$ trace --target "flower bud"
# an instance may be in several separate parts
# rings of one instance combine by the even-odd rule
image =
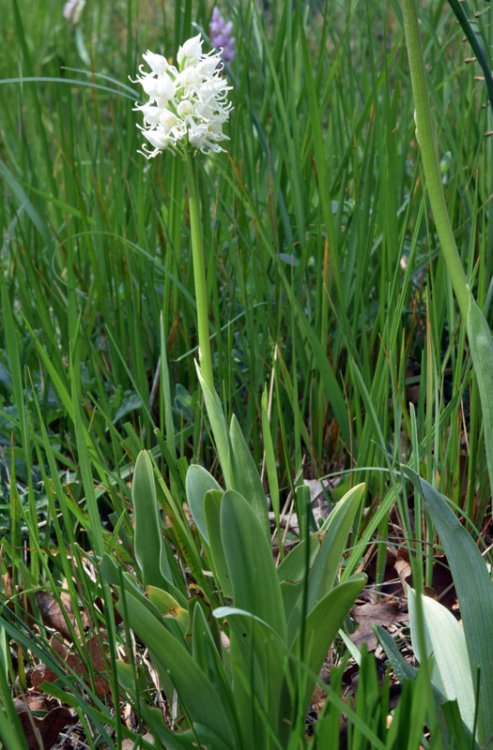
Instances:
[[[202,54],[202,40],[200,34],[188,40],[178,49],[177,60],[179,66],[182,67],[182,64],[193,63],[197,62],[200,58]]]

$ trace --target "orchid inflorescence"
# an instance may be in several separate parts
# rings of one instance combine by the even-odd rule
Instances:
[[[223,133],[223,125],[228,119],[232,106],[228,99],[228,92],[231,88],[222,74],[222,65],[220,53],[215,51],[203,54],[202,49],[203,42],[200,34],[189,39],[179,48],[176,60],[178,67],[169,63],[164,56],[148,51],[142,56],[150,71],[145,70],[143,64],[139,68],[140,75],[136,79],[149,97],[149,102],[135,106],[135,110],[142,112],[145,124],[138,126],[152,148],[144,143],[141,153],[147,158],[152,158],[165,150],[178,151],[189,146],[204,153],[224,151],[219,143],[229,138]]]
[[[222,60],[226,63],[232,62],[235,56],[235,38],[233,35],[233,25],[231,21],[226,22],[219,10],[217,6],[213,8],[209,31],[211,44],[216,48],[220,50]]]

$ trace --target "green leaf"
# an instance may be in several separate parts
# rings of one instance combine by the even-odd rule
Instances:
[[[197,373],[203,394],[207,412],[212,431],[225,484],[228,488],[232,487],[231,449],[228,430],[222,406],[217,393],[209,388],[201,374],[200,368],[196,362],[196,367]]]
[[[281,582],[281,589],[287,625],[288,641],[292,640],[300,624],[300,612],[301,606],[300,602],[303,592],[306,562],[306,547],[307,541],[305,538],[293,548],[277,568],[278,577]],[[317,532],[309,536],[310,549],[308,563],[310,568],[320,548],[320,539]]]
[[[330,590],[333,586],[345,547],[347,542],[347,538],[365,490],[365,484],[359,484],[347,492],[337,504],[316,536],[319,543],[319,547],[308,574],[308,589],[306,605],[306,614],[310,613],[318,603]],[[283,586],[283,594],[286,605],[286,616],[288,624],[288,632],[291,639],[301,626],[303,598],[303,584],[301,580],[297,588],[297,597],[293,586]],[[303,554],[304,545],[300,552],[288,563],[282,563],[283,573],[294,573],[295,562],[298,566],[298,574],[300,579],[305,575]]]
[[[232,451],[233,478],[234,483],[233,488],[246,499],[254,511],[265,534],[270,538],[270,531],[265,494],[263,488],[257,468],[249,450],[236,417],[233,415],[230,428],[230,436]]]
[[[5,747],[14,750],[26,750],[27,745],[19,717],[13,700],[10,686],[8,681],[6,660],[4,659],[4,655],[0,650],[0,704],[0,738],[5,743]],[[7,639],[2,638],[2,652]],[[5,634],[2,627],[2,635]]]
[[[119,609],[126,620],[126,625],[133,630],[152,653],[152,660],[171,680],[191,720],[202,724],[216,734],[227,745],[237,748],[237,734],[233,724],[231,715],[215,687],[185,646],[170,632],[162,620],[141,604],[131,591],[125,591],[125,601],[120,600]]]
[[[469,42],[482,69],[485,82],[487,88],[490,105],[493,111],[493,77],[487,48],[485,49],[484,43],[479,34],[475,33],[476,22],[470,22],[462,6],[461,0],[448,0],[448,1],[462,28],[466,37]]]
[[[282,274],[286,292],[290,299],[301,335],[305,337],[313,353],[315,361],[320,371],[320,376],[324,385],[326,397],[331,405],[344,440],[349,441],[350,432],[346,401],[337,377],[333,369],[327,354],[316,335],[307,318],[304,310],[299,301],[295,296],[284,274]]]
[[[394,717],[387,736],[387,748],[397,750],[412,750],[424,746],[423,740],[423,728],[427,719],[436,714],[435,704],[429,702],[429,691],[426,682],[426,672],[422,669],[416,672],[416,679],[412,681],[404,680],[402,684],[402,689],[398,704],[394,713]],[[440,738],[438,735],[438,744],[432,743],[433,750],[445,750]]]
[[[223,704],[229,706],[229,713],[234,717],[234,701],[230,684],[230,678],[227,674],[210,627],[203,610],[199,604],[194,607],[192,639],[193,656],[197,663],[208,677],[220,695]],[[213,621],[215,626],[217,631],[217,624]]]
[[[69,390],[68,391],[66,380],[64,382],[53,362],[52,358],[42,345],[40,340],[27,320],[24,321],[31,337],[34,342],[40,357],[46,369],[60,399],[71,421],[75,422],[75,411]]]
[[[285,640],[286,624],[280,587],[270,545],[256,513],[245,499],[236,491],[227,491],[223,497],[220,510],[221,539],[226,561],[229,571],[233,593],[234,605],[255,615],[267,623]]]
[[[207,544],[210,544],[205,517],[204,504],[204,498],[207,491],[212,490],[221,490],[220,485],[208,471],[200,465],[192,464],[188,469],[186,476],[186,490],[187,502],[193,519],[202,537]]]
[[[280,527],[280,504],[279,489],[276,465],[276,458],[269,420],[268,405],[268,398],[267,389],[264,389],[261,402],[262,436],[264,448],[265,463],[271,504],[275,517],[278,534]]]
[[[270,625],[250,612],[234,607],[222,607],[214,609],[213,614],[216,618],[228,620],[230,626],[231,662],[234,677],[233,692],[246,746],[264,747],[267,730],[266,723],[270,726],[272,733],[277,736],[284,729],[289,728],[291,702],[285,686],[286,668],[288,661],[288,654],[286,645]]]
[[[27,434],[27,421],[23,389],[22,374],[23,370],[21,364],[17,331],[16,325],[5,279],[2,269],[2,276],[0,280],[1,306],[3,325],[3,333],[10,370],[9,376],[12,380],[14,400],[17,409],[21,431],[24,441]]]
[[[175,732],[171,732],[164,723],[163,713],[160,709],[149,706],[142,698],[148,687],[144,679],[136,671],[132,665],[119,661],[116,664],[119,684],[130,696],[138,714],[157,740],[168,750],[193,750],[197,747],[192,739],[186,738]]]
[[[336,636],[344,618],[365,585],[367,578],[365,574],[359,574],[352,577],[329,592],[314,608],[307,617],[302,630],[300,629],[291,646],[291,652],[307,665],[309,670],[303,705],[307,705],[310,697],[315,678],[318,674],[331,644]]]
[[[493,681],[491,677],[493,661],[493,585],[484,561],[476,545],[468,532],[460,523],[442,495],[424,480],[420,479],[421,488],[427,507],[444,549],[452,574],[458,597],[471,670],[473,684],[476,685],[477,670],[480,672],[479,693],[479,705],[477,729],[479,743],[483,744],[488,741],[493,725]]]
[[[231,747],[227,744],[214,732],[210,728],[199,723],[194,722],[194,730],[196,735],[200,742],[200,748],[210,748],[216,750],[231,750]],[[197,750],[198,746],[197,742],[194,742],[193,749]]]
[[[475,704],[474,689],[464,632],[463,628],[447,608],[429,597],[422,595],[423,625],[427,652],[426,656],[433,656],[434,660],[432,680],[434,686],[446,700],[457,700],[462,719],[471,732],[474,726]],[[417,631],[416,595],[413,589],[408,588],[408,601],[412,643],[415,655],[420,662],[424,659],[420,652]]]
[[[46,244],[50,245],[52,241],[52,237],[49,231],[46,223],[41,217],[28,197],[21,184],[16,179],[3,160],[0,160],[0,175],[15,198],[20,207],[27,215],[35,227]]]
[[[134,508],[134,520],[135,524],[134,543],[135,556],[143,576],[144,584],[167,590],[172,582],[172,576],[169,566],[162,572],[160,563],[166,559],[163,553],[163,533],[159,517],[152,463],[147,451],[141,451],[137,458],[132,485],[132,500]]]
[[[152,599],[145,596],[137,586],[135,581],[127,574],[123,574],[121,569],[109,555],[105,553],[101,559],[99,571],[105,581],[113,585],[123,589],[127,593],[138,599],[142,607],[147,608],[154,616],[159,618],[162,616],[161,607],[163,601],[161,596],[169,597],[169,593],[153,587],[149,587],[148,590]],[[187,606],[187,602],[178,590],[172,591],[173,587],[167,586],[171,589],[172,599],[170,600],[177,601],[182,606]],[[160,591],[159,597],[155,592]]]
[[[305,575],[306,553],[306,539],[303,539],[289,552],[277,568],[278,576],[279,580],[293,583],[301,581]],[[310,551],[309,555],[310,567],[313,562],[320,548],[320,538],[319,533],[312,533],[309,537]]]
[[[22,732],[14,722],[7,712],[0,708],[0,739],[4,744],[2,746],[11,750],[24,750],[28,747]]]
[[[481,413],[486,452],[486,458],[490,483],[490,489],[493,497],[493,341],[489,326],[481,310],[468,290],[469,301],[467,321],[467,329],[469,344],[479,391],[481,403]]]
[[[303,650],[303,659],[314,673],[318,674],[329,647],[336,636],[343,620],[367,581],[366,574],[357,574],[335,588],[326,595],[315,607],[307,617],[304,632],[305,643]],[[301,633],[294,640],[291,651],[299,654]]]
[[[441,709],[447,729],[454,743],[454,750],[471,750],[471,738],[467,736],[457,701],[448,701],[441,704]]]
[[[163,617],[172,618],[178,625],[184,637],[189,629],[190,620],[188,608],[183,607],[170,593],[159,588],[150,585],[146,587],[146,594],[149,600],[159,611]]]
[[[360,484],[349,490],[337,504],[322,527],[319,536],[325,535],[318,554],[310,571],[309,578],[308,603],[308,613],[333,586],[351,527],[365,491],[365,484]]]
[[[220,507],[224,492],[216,490],[209,490],[206,494],[204,500],[204,512],[208,537],[210,541],[210,548],[211,560],[215,576],[221,592],[223,596],[231,597],[233,592],[231,582],[228,566],[226,562],[221,538],[220,523]]]
[[[382,626],[374,626],[374,631],[378,638],[391,664],[392,668],[400,682],[407,680],[414,680],[417,675],[417,670],[406,661],[401,654],[392,636]]]

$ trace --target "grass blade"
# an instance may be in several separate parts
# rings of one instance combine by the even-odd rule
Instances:
[[[474,691],[466,643],[463,629],[451,612],[438,602],[426,596],[422,596],[422,606],[427,654],[419,654],[419,641],[416,630],[416,593],[409,587],[408,592],[409,616],[411,627],[411,635],[414,652],[419,661],[433,654],[434,661],[432,682],[444,698],[450,701],[457,700],[462,718],[467,727],[472,731],[474,725],[475,707]]]
[[[492,497],[493,497],[493,373],[493,342],[489,326],[481,310],[469,292],[469,304],[467,322],[468,338],[481,401],[482,421],[486,453],[486,457]]]
[[[224,742],[231,747],[238,746],[236,734],[228,708],[223,703],[215,687],[199,666],[188,650],[174,636],[167,627],[128,590],[125,593],[125,607],[121,610],[127,615],[127,624],[142,640],[151,651],[156,664],[172,681],[183,704],[196,721],[211,729]]]
[[[467,530],[462,526],[442,495],[424,480],[420,479],[420,484],[427,507],[444,549],[449,563],[458,597],[471,667],[472,678],[474,683],[479,670],[479,706],[477,728],[479,742],[483,744],[490,739],[493,725],[493,682],[491,678],[491,666],[493,662],[493,585],[484,561],[476,545]]]
[[[147,451],[141,451],[136,461],[135,470],[132,486],[132,499],[134,507],[135,534],[134,541],[135,555],[143,576],[144,584],[153,586],[167,590],[172,578],[171,570],[167,564],[163,549],[163,535],[159,517],[152,463]],[[163,571],[163,564],[167,566]]]

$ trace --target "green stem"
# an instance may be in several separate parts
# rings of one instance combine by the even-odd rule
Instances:
[[[203,377],[205,382],[212,392],[214,392],[214,386],[211,351],[209,334],[208,301],[202,233],[201,214],[201,205],[196,173],[194,158],[188,149],[185,156],[189,201],[189,209],[194,280],[197,316],[199,351],[199,361]]]
[[[425,71],[419,36],[418,16],[416,0],[402,0],[404,19],[404,26],[415,106],[416,132],[421,152],[425,182],[442,251],[462,316],[466,321],[468,310],[468,294],[467,281],[454,236],[445,200],[441,179],[437,149],[434,137],[426,85]]]

